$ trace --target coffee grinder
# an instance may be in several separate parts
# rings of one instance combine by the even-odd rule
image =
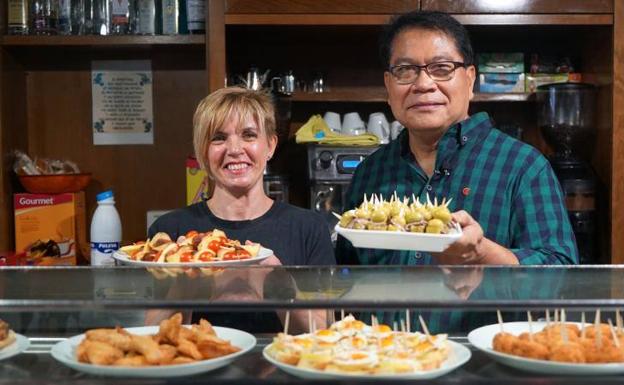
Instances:
[[[582,264],[597,263],[597,257],[595,247],[595,204],[596,176],[590,165],[580,157],[580,150],[589,146],[593,143],[595,131],[594,115],[596,95],[595,85],[583,83],[556,83],[543,85],[537,88],[538,124],[545,140],[556,151],[549,159],[562,187],[565,197],[565,203],[576,238]]]

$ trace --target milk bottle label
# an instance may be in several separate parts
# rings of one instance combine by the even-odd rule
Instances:
[[[91,242],[91,265],[114,265],[114,260],[112,257],[113,252],[120,248],[120,242]]]

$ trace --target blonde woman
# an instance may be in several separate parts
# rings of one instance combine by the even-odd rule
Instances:
[[[273,156],[277,143],[274,109],[270,96],[262,92],[236,87],[228,87],[214,92],[201,101],[194,115],[194,144],[195,154],[201,166],[207,173],[213,185],[210,197],[206,200],[172,212],[160,217],[149,229],[150,238],[157,232],[167,232],[173,240],[191,230],[208,231],[217,228],[225,231],[229,238],[257,242],[274,251],[275,257],[268,258],[264,263],[278,265],[334,265],[335,260],[329,232],[323,218],[311,211],[273,200],[266,195],[263,188],[263,174],[268,160]],[[250,319],[249,323],[255,325],[266,321]]]

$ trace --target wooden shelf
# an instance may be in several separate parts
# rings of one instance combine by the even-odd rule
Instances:
[[[6,35],[1,37],[1,45],[6,46],[142,46],[165,45],[205,45],[205,35],[166,35],[144,36],[133,35],[119,36],[17,36]]]
[[[387,102],[387,94],[385,88],[381,87],[354,87],[350,88],[331,89],[330,91],[322,93],[297,92],[292,95],[292,101],[299,102]],[[475,93],[472,102],[526,102],[535,100],[534,94],[530,93]]]
[[[351,14],[225,14],[225,25],[382,25],[386,24],[392,15],[384,14],[361,14],[357,15]],[[613,25],[613,14],[607,14],[456,14],[452,15],[464,25]]]

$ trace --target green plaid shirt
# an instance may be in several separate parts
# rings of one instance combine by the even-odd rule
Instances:
[[[533,147],[512,138],[494,128],[487,113],[482,112],[450,127],[439,142],[434,172],[429,178],[416,161],[409,148],[407,130],[403,130],[398,138],[368,157],[358,166],[351,183],[345,207],[354,208],[362,202],[364,195],[379,194],[388,199],[395,191],[399,197],[415,195],[425,202],[427,196],[453,199],[449,207],[450,211],[465,210],[480,224],[487,238],[511,250],[523,265],[578,264],[578,252],[559,183],[547,159]],[[428,253],[377,249],[357,249],[340,236],[337,247],[337,262],[343,264],[395,265],[427,265],[436,263]],[[457,324],[462,319],[447,313],[446,320],[433,320],[432,329],[437,330],[436,323]]]

